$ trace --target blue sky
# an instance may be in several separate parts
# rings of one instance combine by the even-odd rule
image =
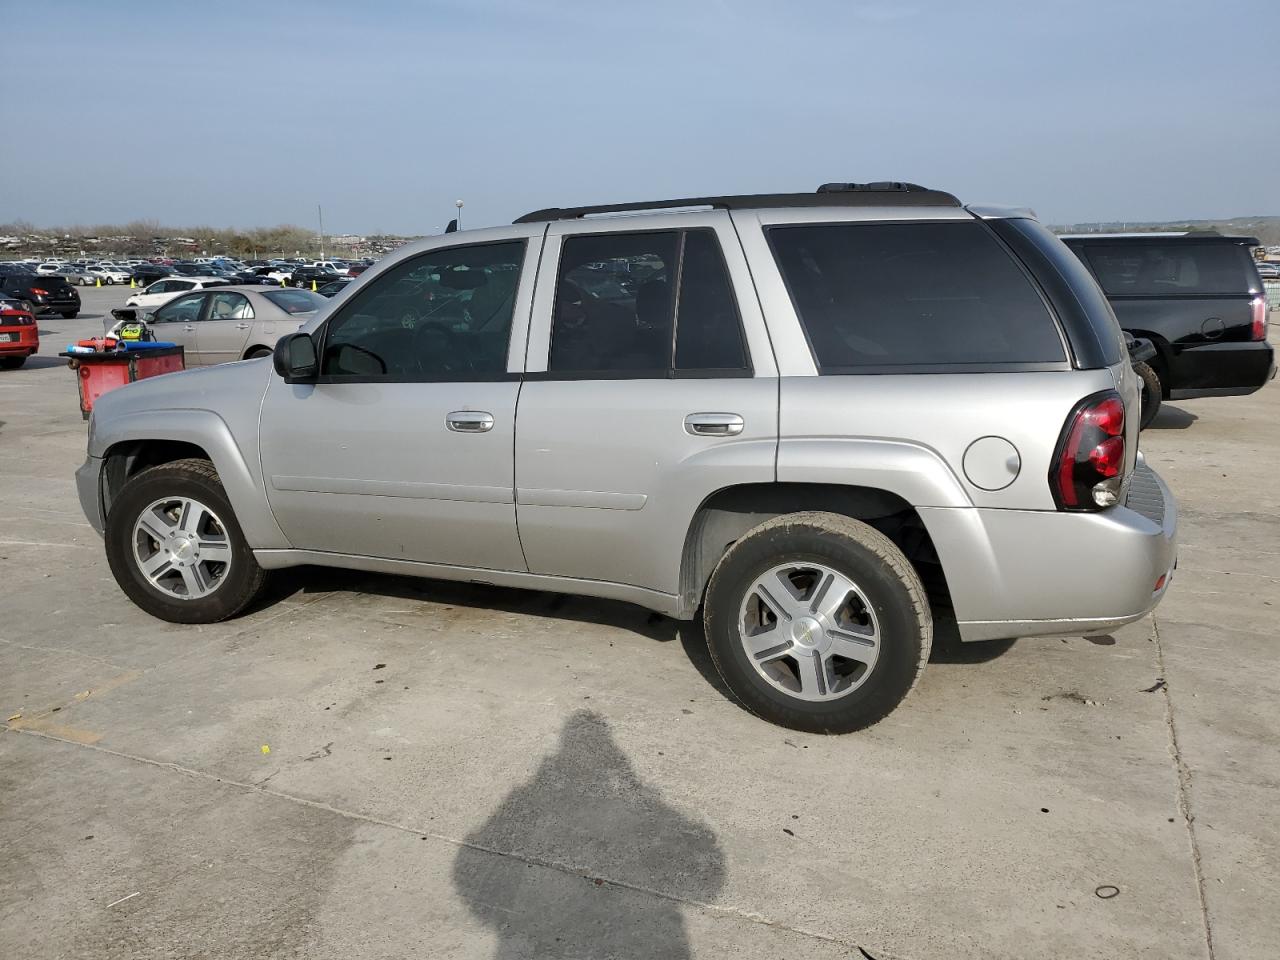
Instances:
[[[1051,222],[1280,214],[1280,3],[1275,0],[1094,0],[1005,2],[684,0],[611,3],[601,0],[377,0],[330,2],[0,0],[5,65],[0,93],[6,119],[0,166],[0,223],[22,218],[44,226],[154,219],[167,224],[230,226],[313,224],[317,202],[324,206],[326,232],[437,233],[463,197],[465,227],[501,223],[537,207],[715,193],[809,190],[826,180],[907,179],[950,190],[966,201],[1029,205]]]

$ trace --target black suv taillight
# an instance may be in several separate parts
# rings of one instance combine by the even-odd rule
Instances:
[[[1267,337],[1267,322],[1268,300],[1263,296],[1256,296],[1251,301],[1251,333],[1250,340],[1255,341],[1264,341]]]
[[[1049,478],[1055,501],[1059,509],[1073,511],[1095,511],[1111,506],[1118,501],[1125,460],[1125,411],[1122,399],[1112,390],[1086,397],[1075,409],[1067,420],[1056,450]]]

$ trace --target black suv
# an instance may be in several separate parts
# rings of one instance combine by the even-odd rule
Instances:
[[[65,319],[74,319],[82,306],[79,295],[63,276],[52,275],[37,275],[22,265],[11,263],[0,263],[0,294],[28,302],[33,314],[60,313]]]
[[[297,287],[311,287],[313,284],[318,287],[340,279],[340,275],[327,268],[303,265],[296,268],[290,278],[290,285]]]
[[[1172,234],[1098,234],[1061,237],[1093,273],[1109,299],[1124,331],[1152,342],[1157,354],[1146,363],[1135,365],[1144,381],[1142,426],[1150,422],[1163,399],[1247,395],[1260,389],[1275,373],[1274,352],[1267,340],[1267,304],[1264,288],[1250,252],[1258,239],[1205,232]]]

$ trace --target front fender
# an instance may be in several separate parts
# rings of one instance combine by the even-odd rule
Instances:
[[[248,543],[254,549],[286,548],[290,546],[270,510],[255,457],[246,458],[224,419],[212,411],[199,409],[166,409],[119,414],[99,423],[94,419],[89,439],[89,456],[104,458],[121,445],[145,441],[174,441],[192,444],[204,450],[215,466]]]

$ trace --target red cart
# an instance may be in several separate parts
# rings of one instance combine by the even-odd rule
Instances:
[[[69,368],[76,372],[82,418],[87,420],[98,397],[107,392],[135,381],[185,369],[184,348],[178,345],[153,346],[149,344],[131,344],[128,349],[96,352],[92,353],[64,352],[59,355],[67,358]]]

